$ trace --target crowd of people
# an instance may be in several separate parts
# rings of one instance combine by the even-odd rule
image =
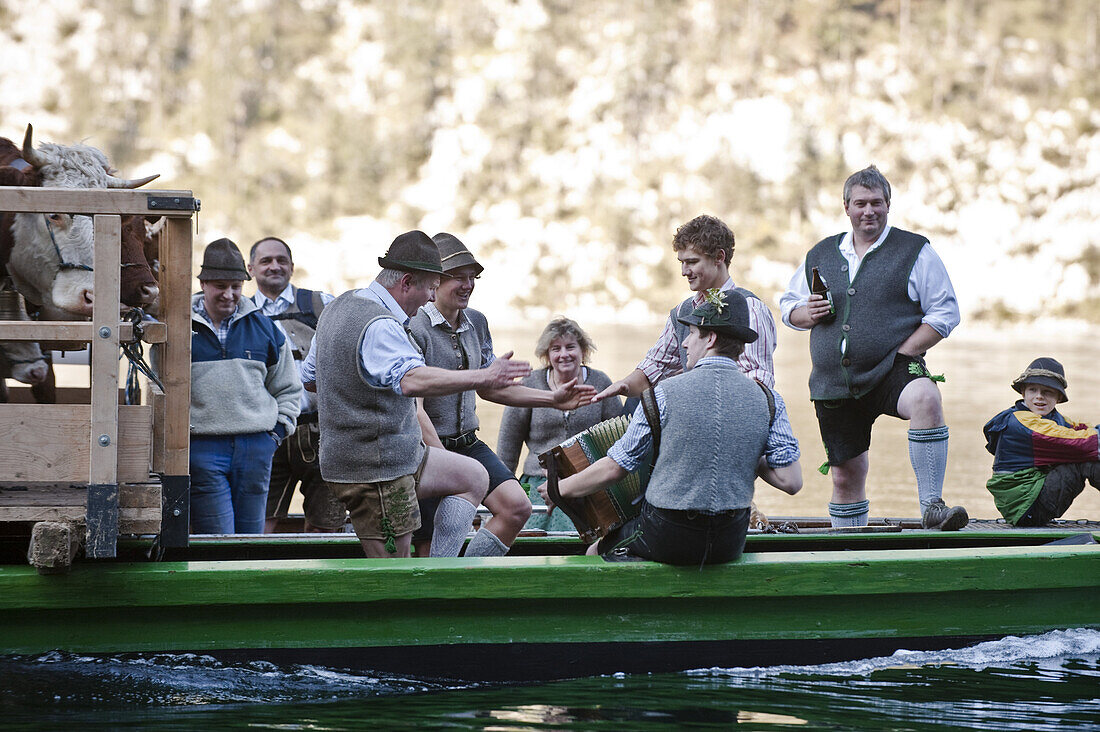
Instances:
[[[389,245],[373,283],[336,297],[292,285],[294,258],[285,240],[268,236],[251,246],[248,264],[232,240],[220,239],[207,245],[192,306],[191,527],[194,533],[260,533],[284,519],[296,488],[303,493],[306,531],[338,532],[350,521],[368,557],[443,556],[504,556],[524,527],[567,531],[574,526],[554,505],[538,455],[612,416],[630,415],[629,427],[602,458],[557,484],[561,499],[581,499],[644,467],[652,472],[638,514],[589,547],[589,553],[623,553],[667,563],[697,565],[732,561],[743,551],[756,478],[792,495],[802,488],[799,445],[774,379],[775,321],[767,304],[730,277],[735,235],[720,219],[702,214],[678,227],[671,242],[692,295],[671,309],[662,333],[634,370],[617,382],[589,364],[596,345],[577,322],[561,316],[547,324],[535,347],[542,369],[495,350],[487,317],[469,305],[484,267],[458,236],[407,231]],[[970,521],[966,510],[942,500],[949,442],[939,390],[924,355],[959,324],[959,308],[947,270],[926,237],[887,224],[892,188],[873,165],[848,177],[842,199],[852,230],[826,237],[811,247],[779,302],[783,324],[810,332],[810,388],[833,485],[828,510],[833,527],[866,526],[870,508],[866,485],[872,425],[881,414],[905,420],[923,527],[957,531]],[[1065,418],[1054,407],[1067,399],[1062,365],[1047,356],[1035,361],[1012,385],[1024,398],[985,425],[995,475],[987,484],[1001,513],[1013,525],[1041,525],[1063,514],[1088,481],[1100,488],[1096,429]],[[477,397],[506,405],[495,450],[478,437]],[[492,515],[466,543],[479,504]],[[257,292],[242,298],[243,282],[255,278]],[[524,445],[529,451],[519,479],[515,478]]]

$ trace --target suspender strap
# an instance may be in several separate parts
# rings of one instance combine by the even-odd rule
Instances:
[[[652,444],[652,464],[655,466],[659,452],[661,439],[661,425],[659,412],[653,388],[649,387],[640,394],[640,401],[645,416],[651,431],[653,441]]]

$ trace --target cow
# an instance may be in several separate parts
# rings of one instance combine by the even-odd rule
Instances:
[[[79,215],[15,213],[5,214],[0,222],[0,264],[4,264],[15,286],[43,320],[81,320],[91,317],[94,294],[92,265],[94,236],[92,217]],[[0,138],[0,184],[71,188],[136,188],[155,179],[156,175],[133,180],[117,178],[101,150],[85,145],[64,146],[46,143],[34,148],[32,126],[28,125],[21,151],[7,138]],[[142,217],[122,217],[120,298],[125,305],[139,307],[155,303],[159,290],[144,254],[145,231]]]

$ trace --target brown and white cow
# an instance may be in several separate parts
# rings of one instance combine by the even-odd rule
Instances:
[[[78,215],[17,213],[4,215],[0,225],[0,264],[4,264],[16,287],[32,307],[37,306],[40,319],[48,320],[77,320],[90,318],[94,300],[93,245],[94,235],[92,217]],[[156,175],[134,180],[117,178],[105,155],[97,149],[86,145],[63,146],[49,143],[34,147],[32,126],[28,125],[22,150],[5,138],[0,138],[0,167],[0,184],[40,185],[44,187],[79,188],[136,188],[155,179]],[[156,301],[159,290],[144,254],[145,232],[141,217],[124,217],[122,243],[121,301],[128,306],[146,306]]]

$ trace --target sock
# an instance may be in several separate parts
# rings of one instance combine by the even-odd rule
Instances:
[[[431,546],[430,557],[457,557],[465,539],[472,528],[472,522],[476,514],[476,507],[465,499],[453,494],[442,498],[436,511],[434,519],[435,523]]]
[[[491,557],[504,556],[510,548],[502,542],[498,537],[486,528],[482,527],[476,533],[469,543],[464,556],[469,557]]]
[[[910,461],[916,476],[918,495],[922,513],[934,501],[941,498],[948,456],[948,430],[947,425],[935,428],[919,430],[912,429],[908,431]]]
[[[828,508],[831,519],[832,528],[842,528],[866,526],[868,524],[869,500],[858,501],[858,502],[843,504],[829,502]]]

